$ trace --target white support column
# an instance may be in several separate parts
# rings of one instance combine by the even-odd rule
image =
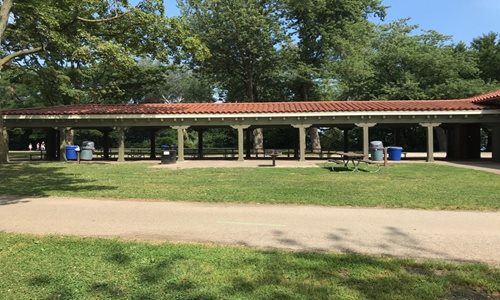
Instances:
[[[231,128],[236,129],[237,129],[238,133],[238,161],[244,161],[244,129],[247,129],[251,126],[249,125],[232,125]]]
[[[178,162],[184,161],[184,131],[188,129],[190,127],[188,126],[173,126],[172,128],[177,130],[177,156],[178,154],[177,161],[180,161]]]
[[[4,122],[3,115],[0,115],[0,165],[9,163],[9,158],[8,154],[9,148],[9,140],[8,135],[7,128],[4,124]]]
[[[420,126],[428,128],[427,129],[427,162],[434,162],[434,128],[439,126],[442,123],[420,123]]]
[[[496,162],[500,162],[500,124],[494,124],[492,128],[492,132],[491,136],[492,140],[491,142],[492,150],[492,160]]]
[[[299,133],[299,161],[305,161],[306,147],[306,129],[312,126],[312,124],[297,124],[293,125],[293,123],[291,126],[298,129]]]
[[[116,130],[118,134],[118,157],[117,161],[120,162],[125,162],[125,134],[126,128],[120,127],[118,128],[116,128]]]
[[[363,130],[363,153],[364,159],[368,159],[369,157],[369,129],[370,127],[374,127],[377,124],[375,123],[357,123],[355,124],[357,127],[361,127]]]

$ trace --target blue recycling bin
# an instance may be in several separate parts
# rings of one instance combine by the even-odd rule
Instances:
[[[388,147],[387,151],[388,153],[388,159],[391,160],[396,161],[400,161],[402,156],[403,148],[401,147]]]
[[[78,157],[76,149],[79,147],[76,145],[67,145],[65,149],[66,157],[67,160],[77,160]]]

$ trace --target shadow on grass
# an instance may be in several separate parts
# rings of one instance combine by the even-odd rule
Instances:
[[[22,199],[25,197],[43,197],[50,196],[54,192],[76,192],[84,190],[95,190],[114,189],[114,187],[100,185],[95,180],[87,178],[83,179],[76,174],[77,170],[72,173],[67,172],[68,169],[49,163],[42,163],[38,164],[10,164],[0,166],[0,194],[0,205],[4,205],[24,203],[29,202]]]
[[[106,241],[107,245],[96,247],[96,253],[102,260],[93,261],[86,266],[96,267],[97,274],[86,272],[81,276],[71,277],[59,273],[56,278],[46,275],[39,275],[29,278],[28,283],[31,288],[38,289],[48,299],[86,298],[91,299],[279,299],[327,299],[333,297],[340,299],[496,299],[496,288],[500,272],[481,266],[458,266],[446,263],[420,262],[402,259],[391,259],[353,254],[329,254],[313,252],[243,251],[222,247],[194,249],[189,247],[147,250],[134,244],[130,245],[125,244],[111,245]],[[112,264],[104,270],[116,270],[119,276],[103,277],[98,271],[101,267],[99,261]],[[276,232],[276,236],[285,236],[284,232]]]

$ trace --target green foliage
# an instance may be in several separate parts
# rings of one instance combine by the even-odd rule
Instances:
[[[195,59],[194,63],[200,67],[200,71],[211,79],[222,89],[227,91],[227,100],[232,101],[258,101],[270,93],[265,90],[269,81],[274,81],[274,76],[279,65],[278,47],[285,42],[285,35],[280,23],[280,16],[277,7],[278,3],[272,0],[260,1],[255,0],[215,1],[203,1],[185,0],[179,1],[183,15],[193,35],[198,36],[210,51],[210,56],[203,61]]]
[[[6,86],[14,91],[22,90],[17,86],[27,82],[28,96],[20,92],[15,94],[16,101],[10,100],[8,105],[29,106],[39,103],[46,105],[99,102],[121,103],[134,99],[147,97],[153,94],[159,82],[165,79],[165,65],[171,64],[172,59],[186,57],[183,53],[187,51],[198,57],[203,58],[205,49],[198,39],[189,36],[182,23],[178,18],[168,18],[164,16],[163,1],[151,0],[140,1],[136,6],[130,6],[127,1],[87,0],[83,1],[69,0],[19,0],[14,3],[11,12],[11,18],[2,40],[1,55],[13,55],[12,59],[1,65],[3,82],[0,86]],[[145,61],[155,62],[153,67],[141,65]],[[22,53],[24,49],[39,49],[29,54]],[[31,101],[18,101],[24,97],[29,97]]]
[[[479,64],[479,68],[481,72],[480,76],[483,80],[487,82],[494,81],[500,82],[500,36],[498,33],[490,32],[474,39],[471,44],[472,49],[478,57]]]
[[[318,100],[331,93],[321,94],[322,86],[331,84],[328,78],[335,75],[331,72],[331,64],[350,55],[351,49],[357,49],[359,43],[372,35],[374,25],[368,21],[368,16],[373,15],[384,18],[385,10],[380,0],[345,0],[341,1],[329,0],[286,0],[284,8],[288,29],[297,40],[295,51],[297,52],[295,60],[289,62],[294,66],[294,77],[291,82],[291,88],[297,99],[302,100],[314,99]]]
[[[408,25],[404,19],[391,24],[379,26],[378,34],[371,38],[371,42],[360,48],[352,56],[340,61],[336,67],[339,77],[339,83],[342,94],[341,98],[348,99],[434,99],[461,98],[482,93],[497,88],[493,85],[488,85],[479,77],[480,71],[476,55],[462,44],[455,45],[451,44],[450,37],[442,35],[434,31],[425,31],[420,34],[413,33],[419,27]]]

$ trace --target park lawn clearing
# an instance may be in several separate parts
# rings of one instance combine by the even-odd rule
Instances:
[[[151,299],[345,299],[489,299],[500,296],[500,269],[478,264],[462,264],[431,260],[422,261],[349,254],[313,253],[277,251],[265,251],[235,247],[170,244],[153,244],[105,239],[8,234],[0,232],[0,295],[7,299],[101,299],[106,298]]]
[[[306,204],[340,206],[441,209],[500,210],[500,175],[480,171],[432,164],[399,164],[385,167],[376,173],[357,172],[347,173],[332,172],[329,168],[215,168],[174,170],[165,168],[153,168],[151,164],[49,163],[39,164],[12,164],[0,166],[0,195],[41,197],[45,196],[113,198],[118,199],[150,199],[179,201],[258,203],[285,204]]]

